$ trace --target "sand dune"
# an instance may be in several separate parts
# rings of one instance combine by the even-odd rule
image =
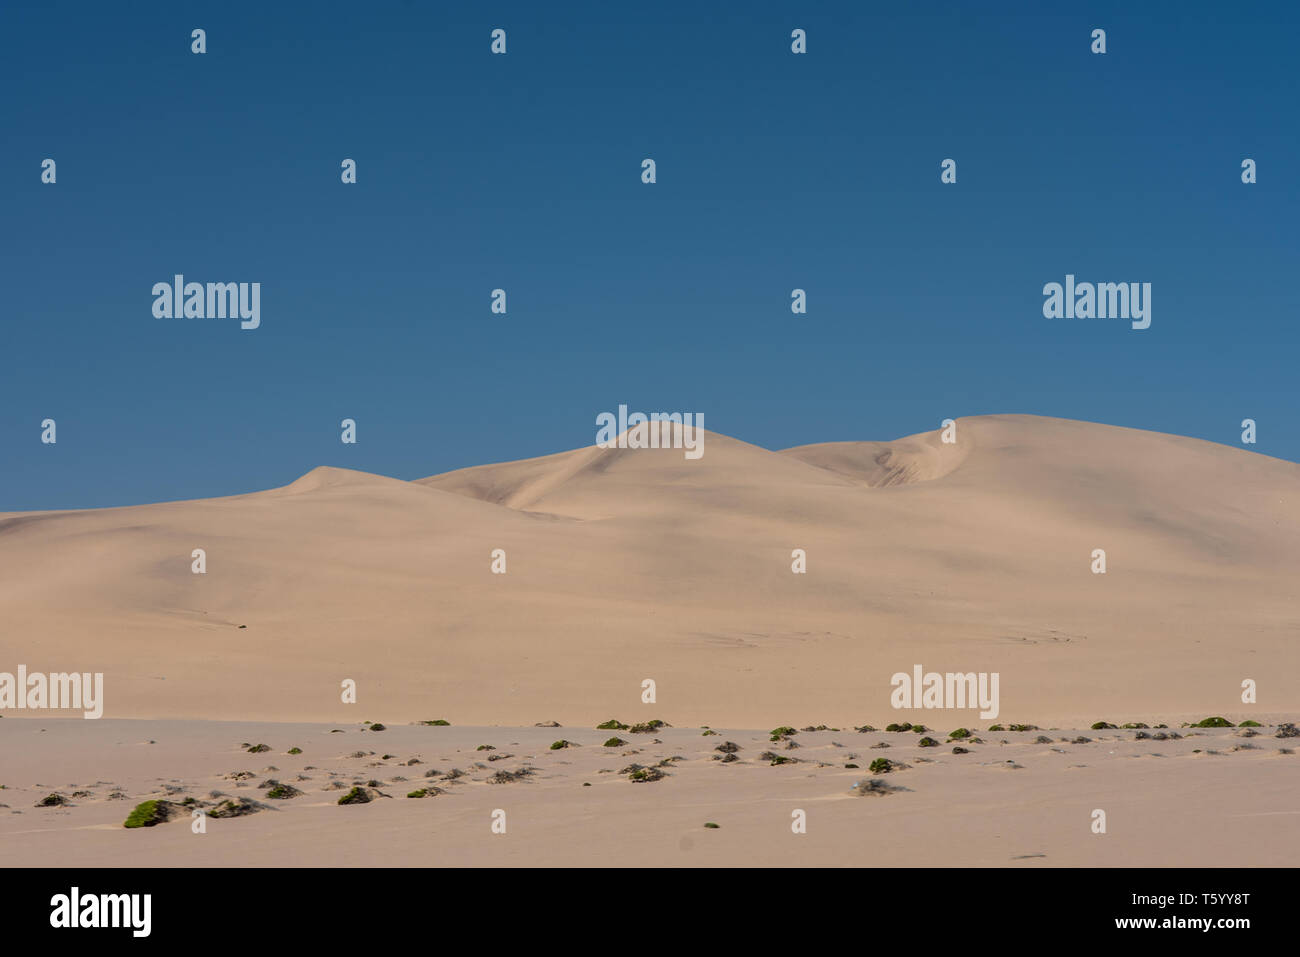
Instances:
[[[1243,678],[1259,681],[1259,710],[1299,713],[1300,466],[1239,449],[1168,435],[1027,415],[958,419],[958,444],[945,447],[934,433],[887,442],[844,442],[774,451],[708,432],[702,459],[688,460],[679,449],[582,449],[407,482],[343,469],[318,468],[284,488],[227,498],[113,509],[0,514],[0,669],[104,671],[107,716],[318,721],[450,719],[459,724],[589,723],[640,705],[642,679],[657,681],[655,714],[678,723],[765,727],[783,718],[848,725],[918,718],[889,708],[890,675],[913,668],[1001,672],[1002,719],[1068,726],[1111,715],[1134,720],[1192,720],[1212,713],[1251,716],[1239,695]],[[344,678],[358,681],[358,707],[339,702]],[[808,574],[791,574],[791,551],[807,550]],[[1091,574],[1091,552],[1106,549],[1108,574]],[[206,549],[207,574],[191,574],[191,551]],[[506,551],[508,574],[491,574],[491,552]]]

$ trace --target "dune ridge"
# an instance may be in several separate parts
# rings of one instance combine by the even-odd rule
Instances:
[[[357,680],[359,705],[397,722],[444,715],[460,723],[528,725],[552,716],[582,724],[639,703],[644,678],[658,683],[657,711],[673,722],[762,727],[815,706],[821,721],[845,724],[914,719],[889,707],[890,675],[913,668],[1001,673],[1004,719],[1063,725],[1119,713],[1140,719],[1240,711],[1240,681],[1260,682],[1260,709],[1300,714],[1295,582],[1300,571],[1300,465],[1200,440],[1062,419],[1001,415],[958,419],[956,447],[940,444],[937,431],[890,442],[837,442],[773,451],[708,431],[703,459],[688,460],[679,449],[581,449],[406,481],[347,469],[317,468],[282,488],[224,498],[83,511],[0,514],[0,662],[48,671],[104,671],[109,717],[352,721],[356,709],[339,701],[340,682]],[[1092,552],[1106,550],[1107,574],[1091,574]],[[807,574],[791,573],[793,550],[807,552]],[[206,550],[206,575],[190,571],[195,548]],[[507,574],[492,574],[495,549],[506,552]]]

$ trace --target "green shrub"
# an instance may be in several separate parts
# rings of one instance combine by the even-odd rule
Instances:
[[[432,720],[425,720],[420,722],[421,725],[428,726],[450,726],[450,722],[443,719],[436,719]]]
[[[1192,725],[1192,727],[1203,728],[1230,728],[1235,726],[1223,717],[1216,716],[1214,717],[1208,717]]]
[[[151,827],[161,823],[165,823],[168,819],[165,801],[149,800],[138,804],[132,811],[124,823],[124,827],[129,828]]]
[[[293,755],[297,755],[303,753],[301,748],[295,746],[289,749],[288,754]]]
[[[937,747],[939,743],[931,737],[924,737],[918,741],[918,747]]]
[[[884,758],[877,758],[870,763],[869,767],[870,773],[877,774],[890,773],[894,768],[894,763],[888,759]]]
[[[630,726],[615,719],[609,719],[609,720],[597,725],[596,730],[628,730]]]
[[[615,736],[606,740],[603,745],[605,747],[620,747],[626,745],[626,741]]]
[[[969,738],[971,734],[970,730],[965,728],[959,728],[949,733],[949,739],[962,739]]]

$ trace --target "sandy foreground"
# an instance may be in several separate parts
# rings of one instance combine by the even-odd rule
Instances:
[[[48,719],[0,721],[0,862],[7,866],[681,865],[958,866],[1293,865],[1300,857],[1299,738],[1275,738],[1276,729],[1169,729],[1182,738],[1136,740],[1136,730],[973,731],[983,742],[953,741],[929,727],[938,747],[918,747],[917,733],[803,731],[774,744],[766,731],[671,727],[647,734],[581,728],[388,726],[379,733],[355,724]],[[265,808],[242,817],[206,820],[206,833],[195,834],[189,814],[147,829],[122,827],[133,806],[152,798],[181,803],[190,797],[208,809],[228,798],[250,798]],[[883,795],[857,795],[854,784],[871,778],[902,789]],[[338,797],[368,783],[375,793],[370,803],[340,806]],[[663,770],[663,779],[639,783],[628,780],[633,764]],[[268,799],[268,778],[302,791],[290,799]],[[884,756],[902,767],[873,775],[866,766]],[[1107,834],[1092,833],[1094,809],[1106,811]],[[494,774],[534,770],[508,783],[490,783]],[[794,811],[806,813],[806,834],[792,833]],[[66,806],[35,807],[54,792],[66,798]],[[493,813],[505,812],[505,834],[492,833]],[[405,795],[423,787],[443,790],[421,799]],[[795,760],[775,767],[763,751]],[[717,746],[738,744],[732,763]],[[251,754],[245,746],[266,743],[270,750]],[[612,735],[629,743],[605,748]]]

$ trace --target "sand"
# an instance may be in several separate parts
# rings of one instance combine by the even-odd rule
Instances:
[[[1086,730],[1096,720],[1178,725],[1213,715],[1274,725],[1300,717],[1300,465],[1184,437],[1058,419],[1008,415],[958,419],[955,446],[930,433],[889,442],[841,442],[772,451],[709,431],[700,460],[675,449],[582,449],[411,481],[323,466],[282,488],[224,498],[111,509],[0,514],[0,671],[104,672],[104,719],[5,710],[0,726],[0,828],[8,861],[34,863],[1034,864],[1257,864],[1295,861],[1294,760],[1270,736],[1239,740],[1232,729],[1156,744],[1115,731],[1102,743],[1054,747],[984,731],[994,723]],[[241,768],[281,779],[307,773],[304,796],[192,836],[184,820],[141,831],[121,828],[127,809],[173,778],[194,798],[236,786],[220,776]],[[892,675],[924,670],[999,674],[1000,713],[892,708]],[[987,742],[962,756],[941,745],[928,763],[904,742],[873,752],[854,726],[909,722],[980,729]],[[434,799],[406,799],[391,759],[372,771],[339,756],[362,747],[464,768],[469,778]],[[674,724],[641,757],[605,755],[595,724],[612,715]],[[866,771],[843,768],[845,752],[905,758],[910,768],[887,778],[910,789],[882,797],[849,795]],[[810,723],[848,730],[799,735],[798,764],[774,767],[752,760],[770,727]],[[382,777],[391,799],[342,808],[322,788],[327,771]],[[525,782],[491,786],[477,744],[490,743],[540,768]],[[663,781],[635,784],[606,770],[682,755]],[[708,724],[743,745],[745,761],[724,766],[710,760]],[[63,808],[33,808],[45,789],[92,792]],[[1090,833],[1092,808],[1113,809],[1108,837]],[[509,811],[507,839],[487,830],[493,806]],[[808,834],[788,833],[792,808],[809,811]],[[268,741],[272,754],[242,755],[238,741]],[[564,735],[584,745],[552,753],[544,746]],[[206,550],[206,574],[192,574],[193,549]],[[807,574],[791,573],[793,550],[805,550]],[[360,732],[362,719],[383,720],[389,732]],[[1093,574],[1094,549],[1106,550],[1106,574]],[[506,553],[506,574],[492,573],[495,549]],[[356,682],[356,704],[343,701],[344,681]],[[1243,701],[1243,681],[1257,684],[1257,701]],[[413,726],[439,717],[452,728]]]
[[[572,728],[387,727],[382,733],[322,725],[104,720],[97,722],[0,720],[0,744],[6,755],[0,813],[0,841],[7,865],[62,866],[498,866],[502,865],[609,866],[976,866],[1293,865],[1300,850],[1294,794],[1300,755],[1280,753],[1299,739],[1276,739],[1270,727],[1247,739],[1235,730],[1178,731],[1182,740],[1134,740],[1135,731],[975,732],[985,743],[958,742],[920,749],[915,733],[799,732],[794,750],[755,731],[670,728],[651,735]],[[211,791],[256,800],[268,808],[245,817],[206,820],[206,833],[195,834],[189,816],[150,828],[124,829],[130,808],[149,798],[218,804]],[[654,767],[669,758],[665,778],[635,784],[620,772],[634,764]],[[369,804],[339,806],[338,798],[368,780],[381,782]],[[857,796],[853,783],[874,778],[904,789],[884,796]],[[258,785],[270,778],[295,786],[302,796],[272,801]],[[536,771],[513,783],[489,784],[492,774],[528,767]],[[78,793],[67,807],[34,807],[51,793]],[[866,768],[878,756],[901,764],[901,769],[873,775]],[[740,745],[734,764],[713,760],[724,741]],[[798,762],[776,766],[758,756],[769,749]],[[806,834],[792,833],[794,811],[806,812]],[[419,799],[405,796],[431,784],[445,793]],[[1106,834],[1092,832],[1096,809],[1106,811]],[[492,833],[493,812],[505,811],[505,834]],[[270,752],[250,755],[240,744],[268,743]],[[626,747],[602,747],[612,734],[630,742]],[[228,779],[239,770],[253,772],[245,782]],[[466,773],[450,783],[445,776],[453,767]],[[575,746],[550,750],[562,738]]]
[[[656,681],[658,710],[675,723],[764,727],[815,702],[822,721],[845,725],[901,720],[889,705],[890,677],[919,663],[928,670],[1000,672],[1003,720],[1085,726],[1108,714],[1145,717],[1250,712],[1240,701],[1242,679],[1259,682],[1259,709],[1300,714],[1297,583],[1300,579],[1300,466],[1239,449],[1154,433],[1028,415],[958,419],[959,450],[944,454],[934,434],[887,443],[842,443],[774,452],[709,432],[702,460],[689,461],[680,450],[586,449],[409,482],[339,469],[319,468],[285,488],[227,498],[112,509],[0,515],[0,670],[105,672],[107,717],[357,721],[355,709],[339,700],[344,678],[358,682],[358,705],[402,722],[442,716],[460,724],[531,724],[539,713],[581,725],[640,704],[643,679]],[[190,573],[195,548],[207,550],[207,574]],[[807,551],[807,574],[790,572],[795,548]],[[1106,550],[1107,574],[1091,573],[1092,551]],[[492,551],[507,554],[507,574],[491,573]]]

